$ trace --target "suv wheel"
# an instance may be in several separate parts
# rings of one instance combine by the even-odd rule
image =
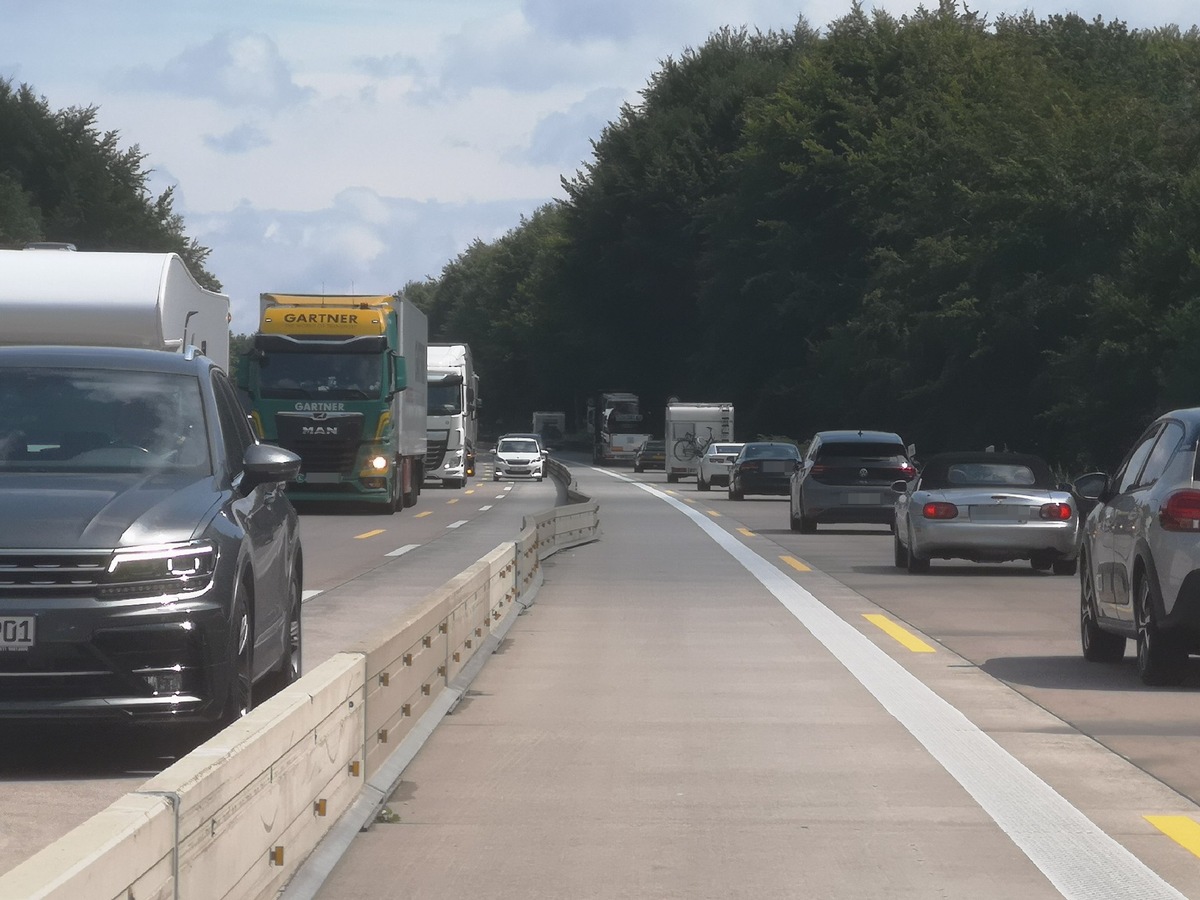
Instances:
[[[1121,635],[1105,631],[1099,625],[1093,578],[1086,559],[1081,559],[1080,574],[1080,629],[1082,653],[1085,659],[1091,662],[1114,663],[1123,660],[1127,638]]]
[[[1177,685],[1182,681],[1186,673],[1188,654],[1185,646],[1177,634],[1170,630],[1160,628],[1156,620],[1155,603],[1156,596],[1148,576],[1144,574],[1139,582],[1136,608],[1137,634],[1137,668],[1143,684],[1154,686]]]
[[[229,654],[229,679],[224,707],[219,724],[222,728],[245,716],[252,707],[252,644],[252,627],[246,595],[247,587],[245,579],[249,573],[244,573],[235,588],[230,624],[231,628]]]
[[[287,619],[285,625],[285,644],[284,653],[276,670],[264,682],[264,688],[268,697],[298,680],[302,672],[302,589],[299,565],[295,565],[289,586]]]

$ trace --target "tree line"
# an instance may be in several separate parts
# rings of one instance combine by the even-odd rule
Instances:
[[[902,19],[856,6],[820,34],[801,20],[792,31],[763,33],[728,27],[663,63],[642,92],[597,138],[590,162],[563,183],[566,199],[542,207],[493,243],[476,242],[432,279],[402,289],[430,315],[431,339],[469,341],[487,385],[487,424],[523,429],[531,409],[579,410],[589,390],[631,389],[659,411],[668,399],[735,402],[739,435],[807,435],[826,428],[895,429],[921,453],[992,446],[1039,452],[1064,469],[1113,466],[1146,422],[1165,409],[1200,404],[1200,195],[1199,34],[1169,26],[1146,31],[1075,16],[986,18],[950,0]]]

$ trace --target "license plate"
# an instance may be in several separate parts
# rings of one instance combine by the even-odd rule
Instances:
[[[878,505],[882,503],[882,496],[878,493],[851,493],[847,495],[847,501],[849,505]]]
[[[0,618],[0,651],[20,651],[27,650],[33,647],[35,642],[35,618],[31,616],[5,616]]]
[[[971,506],[970,511],[970,518],[974,521],[1001,521],[1014,522],[1025,521],[1028,516],[1028,510],[1024,507],[1002,505],[992,506]]]
[[[786,471],[791,467],[789,463],[782,461],[764,461],[762,471],[765,473],[781,473]]]

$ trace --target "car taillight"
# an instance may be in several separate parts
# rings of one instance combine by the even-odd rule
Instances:
[[[1160,526],[1167,531],[1200,531],[1200,491],[1190,490],[1176,491],[1169,495],[1159,511]]]
[[[915,467],[909,464],[902,464],[899,468],[901,478],[905,480],[911,480],[915,477],[916,473]]]
[[[760,464],[756,461],[744,461],[738,465],[739,471],[756,471],[760,468]]]
[[[1062,503],[1047,503],[1040,507],[1039,514],[1042,519],[1054,521],[1067,521],[1072,517],[1073,513],[1072,507],[1068,504]]]
[[[952,519],[957,517],[958,513],[958,509],[953,503],[937,501],[924,504],[922,512],[924,517],[928,519]]]

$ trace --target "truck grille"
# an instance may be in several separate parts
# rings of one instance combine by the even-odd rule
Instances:
[[[298,440],[290,443],[281,442],[281,446],[299,455],[302,461],[301,471],[305,473],[318,472],[331,472],[350,473],[356,462],[358,446],[356,442],[351,444],[321,440],[306,441]]]
[[[442,466],[446,453],[448,445],[448,438],[444,437],[436,438],[431,437],[427,439],[427,452],[425,460],[425,471],[430,472],[436,470]]]
[[[278,413],[276,417],[277,444],[301,456],[303,473],[322,472],[350,473],[354,469],[363,432],[363,417],[361,413],[332,413],[315,415],[300,413]]]

